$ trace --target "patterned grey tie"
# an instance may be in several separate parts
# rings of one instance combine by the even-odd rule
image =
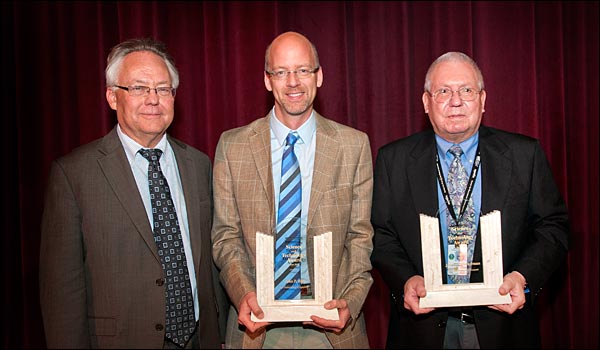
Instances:
[[[154,238],[166,279],[166,331],[165,336],[184,348],[195,328],[195,314],[190,280],[182,238],[177,216],[167,181],[162,172],[159,160],[162,154],[161,149],[140,149],[140,154],[149,161],[148,172],[148,178],[154,226],[153,228]]]
[[[461,254],[466,254],[467,257],[466,264],[462,263],[462,272],[455,274],[448,274],[449,283],[469,283],[471,267],[475,243],[476,228],[475,223],[475,214],[473,201],[470,197],[464,213],[460,218],[460,209],[467,186],[469,178],[460,158],[463,152],[459,145],[453,145],[448,151],[454,156],[448,172],[448,190],[458,222],[455,221],[449,211],[447,211],[447,220],[449,231],[449,240],[448,245],[457,245],[456,256],[449,256],[449,258],[461,259]],[[452,227],[461,226],[463,229],[458,231],[457,237],[452,235]],[[465,243],[461,248],[459,242]]]

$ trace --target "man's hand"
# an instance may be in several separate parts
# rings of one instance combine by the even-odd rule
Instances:
[[[526,283],[524,276],[520,272],[514,271],[504,276],[503,282],[498,291],[502,295],[510,294],[512,300],[510,304],[504,304],[490,305],[489,307],[512,315],[517,310],[523,308],[526,300],[524,290]]]
[[[238,323],[245,326],[247,330],[251,333],[253,333],[270,324],[269,322],[255,322],[251,320],[251,313],[253,313],[257,318],[262,319],[264,315],[263,311],[258,304],[256,294],[255,292],[248,292],[242,299],[239,306],[238,311]]]
[[[410,278],[406,281],[404,288],[404,307],[409,310],[415,313],[416,315],[428,313],[434,310],[434,308],[420,308],[419,303],[419,299],[426,296],[427,293],[424,284],[424,278],[419,275],[415,275]]]
[[[345,299],[341,299],[337,300],[331,300],[324,304],[325,309],[329,310],[337,308],[339,315],[339,320],[334,320],[326,319],[313,315],[311,316],[312,322],[303,322],[303,324],[308,325],[312,325],[328,330],[335,332],[341,332],[347,325],[351,317],[347,302]]]

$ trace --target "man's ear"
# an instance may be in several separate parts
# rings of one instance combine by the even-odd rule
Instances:
[[[115,91],[111,88],[107,88],[106,91],[106,98],[108,103],[111,108],[111,109],[116,110],[117,108],[117,99]]]
[[[320,88],[322,86],[323,82],[323,76],[324,78],[323,71],[323,67],[321,66],[318,71],[317,74],[317,87]]]
[[[264,72],[264,82],[265,86],[268,91],[273,91],[271,84],[270,77],[267,72]]]
[[[429,93],[425,91],[422,96],[422,100],[425,113],[428,114],[429,114]]]

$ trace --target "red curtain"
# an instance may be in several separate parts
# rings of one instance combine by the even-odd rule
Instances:
[[[2,348],[44,348],[45,344],[38,298],[38,260],[43,193],[50,160],[107,133],[117,121],[105,100],[104,69],[109,48],[126,38],[151,36],[165,42],[175,58],[182,77],[176,100],[176,119],[168,132],[213,156],[220,132],[242,125],[266,114],[274,103],[262,80],[265,48],[277,34],[291,29],[303,33],[317,45],[324,74],[324,84],[317,96],[316,109],[325,116],[369,133],[373,154],[384,144],[430,126],[421,102],[425,72],[434,58],[447,51],[462,51],[474,57],[483,71],[488,95],[484,124],[539,138],[569,207],[572,225],[572,245],[567,260],[545,288],[539,306],[544,348],[598,348],[598,38],[598,2],[420,2],[299,2],[291,1],[199,2],[5,2],[1,2],[1,58],[4,164],[3,179],[18,185],[8,185],[2,197],[3,215],[2,273],[3,279]],[[373,348],[384,348],[389,304],[387,290],[376,270],[376,279],[364,308],[369,327],[369,340]]]

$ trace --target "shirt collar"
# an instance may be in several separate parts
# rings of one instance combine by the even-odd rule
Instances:
[[[314,115],[314,109],[309,118],[296,130],[300,137],[299,143],[310,144],[315,133],[316,129],[316,119]],[[287,135],[290,131],[294,131],[285,126],[280,120],[276,118],[275,109],[273,108],[270,115],[270,127],[272,131],[280,145],[284,146]]]
[[[458,144],[461,148],[465,154],[469,154],[477,148],[478,144],[478,130],[476,133],[466,140]],[[436,140],[436,144],[438,149],[438,153],[442,155],[446,155],[448,151],[454,144],[444,139],[436,134],[435,136]]]
[[[132,163],[136,156],[136,155],[141,148],[145,148],[140,145],[135,141],[124,133],[120,127],[120,125],[117,125],[117,133],[122,143],[127,157],[130,163]],[[163,156],[167,151],[168,147],[167,146],[167,137],[165,133],[159,142],[154,148],[159,149],[163,152]]]

